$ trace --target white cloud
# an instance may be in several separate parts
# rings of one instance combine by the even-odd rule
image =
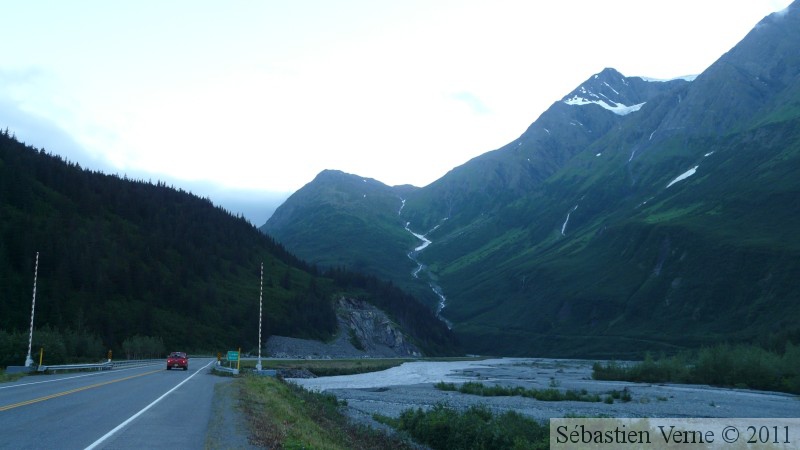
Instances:
[[[20,113],[39,118],[68,133],[85,152],[121,172],[153,173],[156,177],[211,182],[237,189],[286,191],[299,188],[323,169],[337,169],[395,184],[427,185],[455,166],[513,140],[550,105],[601,68],[613,66],[625,74],[667,78],[700,72],[737,42],[762,16],[786,6],[790,1],[672,0],[668,2],[642,2],[637,0],[541,2],[518,1],[388,2],[351,1],[334,3],[308,0],[296,2],[153,2],[50,5],[46,10],[24,1],[5,9],[0,41],[15,43],[5,47],[1,73],[40,73],[21,82],[0,84],[0,98],[13,99]],[[38,135],[26,139],[38,146]]]

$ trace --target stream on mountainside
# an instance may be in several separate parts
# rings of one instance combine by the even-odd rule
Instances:
[[[429,246],[432,242],[424,235],[416,233],[409,228],[411,222],[406,222],[405,230],[423,242],[407,254],[408,258],[417,264],[417,268],[411,272],[413,278],[420,279],[420,272],[426,272],[428,276],[428,282],[429,286],[439,300],[435,313],[436,317],[442,320],[451,330],[452,324],[447,319],[442,316],[442,312],[446,306],[446,297],[441,287],[433,281],[433,275],[427,270],[426,266],[417,259],[418,254]],[[400,215],[405,204],[405,200],[401,199],[402,203],[397,215]],[[440,226],[438,225],[430,230],[429,233],[437,229]]]

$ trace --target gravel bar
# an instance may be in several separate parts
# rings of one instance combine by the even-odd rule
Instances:
[[[735,417],[739,418],[800,417],[800,397],[789,394],[739,389],[720,388],[702,385],[658,384],[592,380],[591,375],[593,361],[577,360],[503,358],[481,361],[437,362],[411,362],[388,370],[366,374],[289,380],[312,390],[326,391],[347,402],[348,414],[358,422],[369,423],[374,413],[395,417],[408,408],[429,408],[440,402],[458,409],[466,409],[472,405],[481,404],[496,412],[512,410],[543,421],[567,415],[621,417]],[[585,390],[606,397],[610,392],[628,389],[632,401],[624,402],[615,398],[614,403],[571,401],[543,401],[517,396],[485,397],[435,389],[434,384],[440,381],[458,383],[474,381],[488,385],[521,386],[527,389]]]

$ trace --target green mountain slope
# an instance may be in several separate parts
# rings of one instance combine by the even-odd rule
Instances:
[[[671,179],[655,181],[660,190],[644,204],[636,198],[621,196],[621,185],[609,182],[613,175],[571,195],[578,206],[566,222],[567,202],[560,197],[573,190],[574,178],[554,179],[541,189],[544,195],[535,196],[508,207],[496,221],[542,209],[555,210],[560,205],[561,215],[538,216],[546,225],[505,229],[503,235],[485,239],[478,259],[474,250],[460,254],[432,246],[426,257],[440,268],[438,275],[451,300],[445,313],[469,348],[484,351],[503,347],[505,353],[614,356],[638,354],[645,349],[664,350],[726,340],[778,340],[800,337],[798,325],[800,286],[795,276],[800,260],[797,232],[800,221],[799,187],[791,174],[800,169],[798,119],[721,139],[712,144],[704,140],[692,145],[702,160],[695,174],[666,188]],[[694,162],[673,173],[673,179],[693,166]],[[726,158],[725,152],[737,153],[734,158]]]
[[[324,267],[341,267],[372,275],[385,280],[389,280],[430,303],[435,299],[427,286],[410,276],[416,265],[407,255],[420,241],[404,228],[406,219],[401,216],[405,198],[419,188],[411,186],[400,186],[390,187],[377,181],[337,171],[327,170],[322,172],[311,182],[292,195],[273,215],[261,229],[277,239],[309,263]]]
[[[520,138],[502,148],[469,161],[427,187],[408,192],[402,218],[433,242],[417,258],[447,297],[443,314],[470,352],[518,355],[631,357],[649,350],[669,351],[721,341],[797,342],[800,338],[800,284],[796,281],[800,260],[800,178],[800,53],[800,3],[796,2],[786,11],[766,17],[737,45],[693,81],[652,82],[607,69],[595,75],[551,107]],[[386,242],[386,251],[398,257],[408,249]],[[367,255],[365,248],[350,249],[358,258]],[[381,260],[366,258],[372,265],[383,267]],[[292,242],[292,251],[307,244]]]
[[[40,253],[35,325],[98,337],[107,348],[119,349],[123,341],[137,335],[159,337],[167,347],[194,350],[224,349],[239,345],[248,350],[257,347],[258,327],[259,266],[264,263],[264,337],[273,334],[328,340],[337,329],[333,302],[337,295],[354,295],[380,306],[399,322],[425,351],[452,352],[453,342],[445,327],[414,299],[389,285],[352,272],[340,271],[321,274],[245,221],[217,208],[208,200],[162,185],[94,173],[17,142],[6,130],[0,137],[0,330],[28,332],[35,254]]]

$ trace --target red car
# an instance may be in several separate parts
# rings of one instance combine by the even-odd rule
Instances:
[[[188,370],[188,355],[183,352],[173,352],[168,356],[166,369],[169,370],[173,368],[183,368],[183,370]]]

